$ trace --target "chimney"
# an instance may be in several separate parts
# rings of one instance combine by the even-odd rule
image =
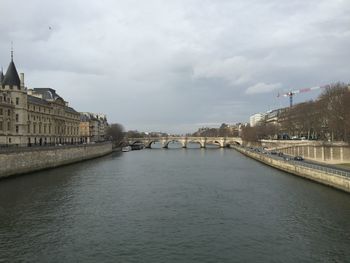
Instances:
[[[20,86],[23,87],[24,87],[24,73],[20,73]]]

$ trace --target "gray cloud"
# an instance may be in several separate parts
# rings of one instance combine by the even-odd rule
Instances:
[[[6,67],[9,60],[10,41],[14,41],[17,68],[26,74],[26,84],[31,87],[49,86],[55,89],[79,111],[107,112],[110,121],[123,123],[127,128],[145,130],[160,130],[179,133],[192,131],[202,125],[229,122],[247,121],[250,114],[289,104],[287,100],[276,101],[277,92],[323,84],[335,81],[348,82],[350,52],[348,48],[350,41],[350,1],[311,1],[247,0],[228,1],[192,0],[164,1],[157,0],[143,1],[85,1],[81,0],[41,1],[26,1],[16,0],[0,4],[0,31],[2,35],[0,42],[0,63]],[[297,102],[318,96],[314,93],[297,96]]]

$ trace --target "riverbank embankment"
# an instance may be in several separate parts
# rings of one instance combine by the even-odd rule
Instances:
[[[0,178],[3,178],[15,175],[23,174],[45,169],[52,168],[77,162],[103,156],[112,152],[112,143],[108,142],[103,143],[76,145],[72,145],[49,147],[31,147],[7,149],[0,151]]]
[[[286,172],[320,183],[326,185],[339,189],[344,191],[350,193],[350,177],[341,174],[337,174],[330,169],[325,169],[323,170],[315,168],[311,166],[305,166],[293,161],[288,161],[281,159],[273,158],[265,154],[260,153],[252,151],[243,147],[234,146],[233,148],[239,152],[247,156],[265,164]]]

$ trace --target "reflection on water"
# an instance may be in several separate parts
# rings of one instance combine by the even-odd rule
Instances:
[[[348,194],[278,171],[247,158],[232,150],[226,149],[207,150],[203,149],[193,150],[186,149],[158,150],[149,149],[116,154],[85,162],[0,181],[0,262],[221,262],[346,262],[350,257],[349,245],[350,235],[350,198]]]

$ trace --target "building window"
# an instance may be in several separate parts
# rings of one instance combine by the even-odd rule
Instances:
[[[9,143],[13,142],[12,141],[10,137],[9,139]]]
[[[8,129],[6,130],[10,131],[11,127],[11,125],[9,121],[7,127]]]
[[[8,116],[12,115],[11,114],[10,109],[8,109]]]
[[[19,105],[19,99],[20,98],[16,97],[16,105]]]
[[[30,124],[28,124],[28,133],[30,133]]]
[[[19,120],[19,116],[20,115],[16,114],[16,122],[20,121]]]
[[[3,122],[1,120],[0,125],[0,130],[3,130]]]
[[[0,108],[0,115],[3,115],[3,110],[4,109]]]
[[[19,128],[17,124],[16,126],[16,133],[20,132],[19,131]]]

